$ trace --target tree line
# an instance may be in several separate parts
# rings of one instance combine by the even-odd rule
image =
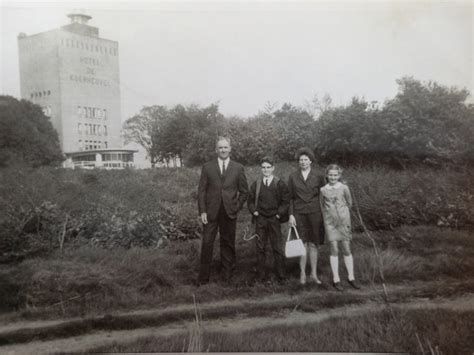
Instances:
[[[465,89],[443,86],[433,82],[421,82],[411,77],[405,77],[397,80],[398,92],[395,97],[379,104],[355,97],[348,105],[334,106],[327,95],[321,99],[317,97],[305,107],[297,107],[287,103],[278,108],[269,103],[261,112],[250,118],[226,117],[220,113],[218,105],[214,104],[206,107],[178,105],[170,108],[163,106],[148,106],[126,121],[123,127],[126,139],[141,144],[145,149],[152,163],[165,162],[178,158],[188,166],[199,165],[213,156],[216,135],[224,135],[231,138],[234,158],[245,164],[256,164],[263,155],[272,155],[276,160],[292,161],[294,152],[301,146],[311,147],[322,162],[336,161],[346,165],[355,165],[371,163],[381,163],[401,167],[411,163],[441,164],[445,162],[474,162],[474,105],[467,102],[470,93]]]
[[[330,96],[316,97],[303,108],[286,103],[280,106],[269,103],[253,117],[226,117],[220,112],[217,103],[202,107],[198,105],[178,105],[171,107],[159,105],[145,106],[135,115],[127,119],[123,126],[125,142],[136,142],[144,148],[153,166],[160,162],[169,163],[177,158],[187,166],[199,165],[214,156],[215,140],[218,135],[231,137],[234,158],[244,164],[256,164],[263,155],[271,155],[278,161],[293,161],[293,154],[301,145],[310,147],[321,162],[339,162],[345,166],[378,163],[399,167],[421,162],[437,165],[449,162],[466,164],[474,162],[474,104],[467,102],[470,94],[466,89],[444,86],[434,82],[422,82],[411,77],[397,79],[398,91],[395,97],[382,103],[369,102],[362,98],[355,97],[346,105],[333,105]],[[18,100],[10,96],[0,96],[0,166],[8,166],[20,161],[33,166],[60,164],[64,157],[61,152],[57,133],[39,106],[25,100]]]

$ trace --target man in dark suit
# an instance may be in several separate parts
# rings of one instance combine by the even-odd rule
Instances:
[[[198,206],[201,220],[204,226],[204,230],[201,248],[201,262],[198,280],[198,284],[204,284],[208,282],[210,277],[210,271],[213,253],[213,247],[218,229],[220,236],[220,250],[221,262],[225,281],[230,282],[234,270],[236,261],[235,250],[236,218],[238,213],[246,201],[248,194],[248,185],[243,166],[229,158],[231,150],[230,139],[223,137],[219,137],[216,144],[217,159],[205,163],[202,169],[198,190]]]

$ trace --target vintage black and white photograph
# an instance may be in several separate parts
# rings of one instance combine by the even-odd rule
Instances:
[[[0,354],[106,353],[383,353],[441,355],[474,353],[474,63],[474,4],[471,0],[448,1],[380,0],[292,1],[252,0],[45,1],[3,0],[0,5]]]

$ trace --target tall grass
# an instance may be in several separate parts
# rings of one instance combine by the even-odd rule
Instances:
[[[0,305],[5,309],[58,309],[68,314],[122,308],[190,301],[190,290],[196,277],[199,261],[199,240],[186,240],[199,234],[196,206],[196,189],[199,176],[199,168],[160,169],[140,171],[76,171],[57,169],[26,169],[0,169],[0,224],[0,251],[17,263],[3,266],[0,272]],[[394,171],[374,168],[370,169],[346,169],[344,175],[359,203],[362,217],[371,228],[393,228],[382,231],[371,230],[380,249],[380,257],[387,282],[393,283],[408,280],[428,280],[446,278],[465,280],[474,269],[474,243],[468,231],[460,228],[472,226],[474,211],[472,188],[473,182],[469,169],[451,170],[413,169],[409,171]],[[245,295],[253,296],[278,292],[297,292],[292,287],[264,287],[251,283],[255,262],[255,243],[242,240],[244,229],[250,221],[250,215],[245,209],[239,214],[237,230],[237,255],[236,290],[213,283],[199,291],[210,300]],[[356,276],[362,283],[380,282],[371,244],[360,234],[355,232],[353,246]],[[323,280],[330,284],[330,274],[328,248],[323,245],[319,265]],[[297,167],[293,163],[278,163],[274,172],[284,180]],[[297,278],[298,267],[294,261],[288,261],[287,266],[290,278]],[[259,167],[245,169],[250,183],[261,173]],[[107,242],[117,237],[118,243],[93,244],[102,237]],[[181,241],[172,241],[171,235],[184,235]],[[404,224],[429,224],[433,226],[408,227]],[[218,265],[218,247],[215,247],[215,258]],[[433,227],[440,223],[451,228]],[[110,247],[104,250],[93,245]]]
[[[229,328],[229,331],[204,331],[203,336],[203,346],[213,352],[315,352],[387,352],[420,353],[420,343],[426,348],[437,348],[441,354],[470,354],[474,345],[471,330],[474,326],[474,311],[461,312],[444,310],[421,310],[396,310],[396,315],[402,322],[401,327],[395,325],[389,312],[383,311],[356,316],[337,317],[316,323],[309,323],[302,325],[294,324],[289,321],[288,325],[280,325],[261,328],[257,327],[245,331]],[[182,335],[167,337],[156,337],[144,338],[131,344],[115,345],[94,349],[94,351],[121,352],[177,352],[181,350],[182,342]]]

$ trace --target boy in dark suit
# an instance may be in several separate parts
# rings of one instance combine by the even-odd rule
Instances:
[[[264,157],[261,161],[261,165],[262,175],[251,185],[248,203],[248,208],[254,219],[256,224],[256,229],[257,279],[260,281],[264,281],[266,277],[265,256],[265,247],[267,240],[270,240],[273,255],[274,265],[274,272],[279,282],[286,280],[284,269],[284,259],[280,223],[288,221],[289,196],[289,192],[285,183],[274,175],[274,161],[269,157]]]
[[[208,283],[210,276],[210,271],[213,254],[213,247],[218,229],[220,236],[220,248],[221,262],[224,274],[224,280],[230,283],[235,267],[236,260],[235,247],[236,221],[237,215],[247,199],[248,193],[248,185],[243,166],[230,159],[231,148],[229,138],[219,137],[216,144],[217,158],[204,164],[202,170],[198,190],[198,205],[200,217],[203,224],[204,230],[201,248],[200,268],[198,280],[198,285]]]

